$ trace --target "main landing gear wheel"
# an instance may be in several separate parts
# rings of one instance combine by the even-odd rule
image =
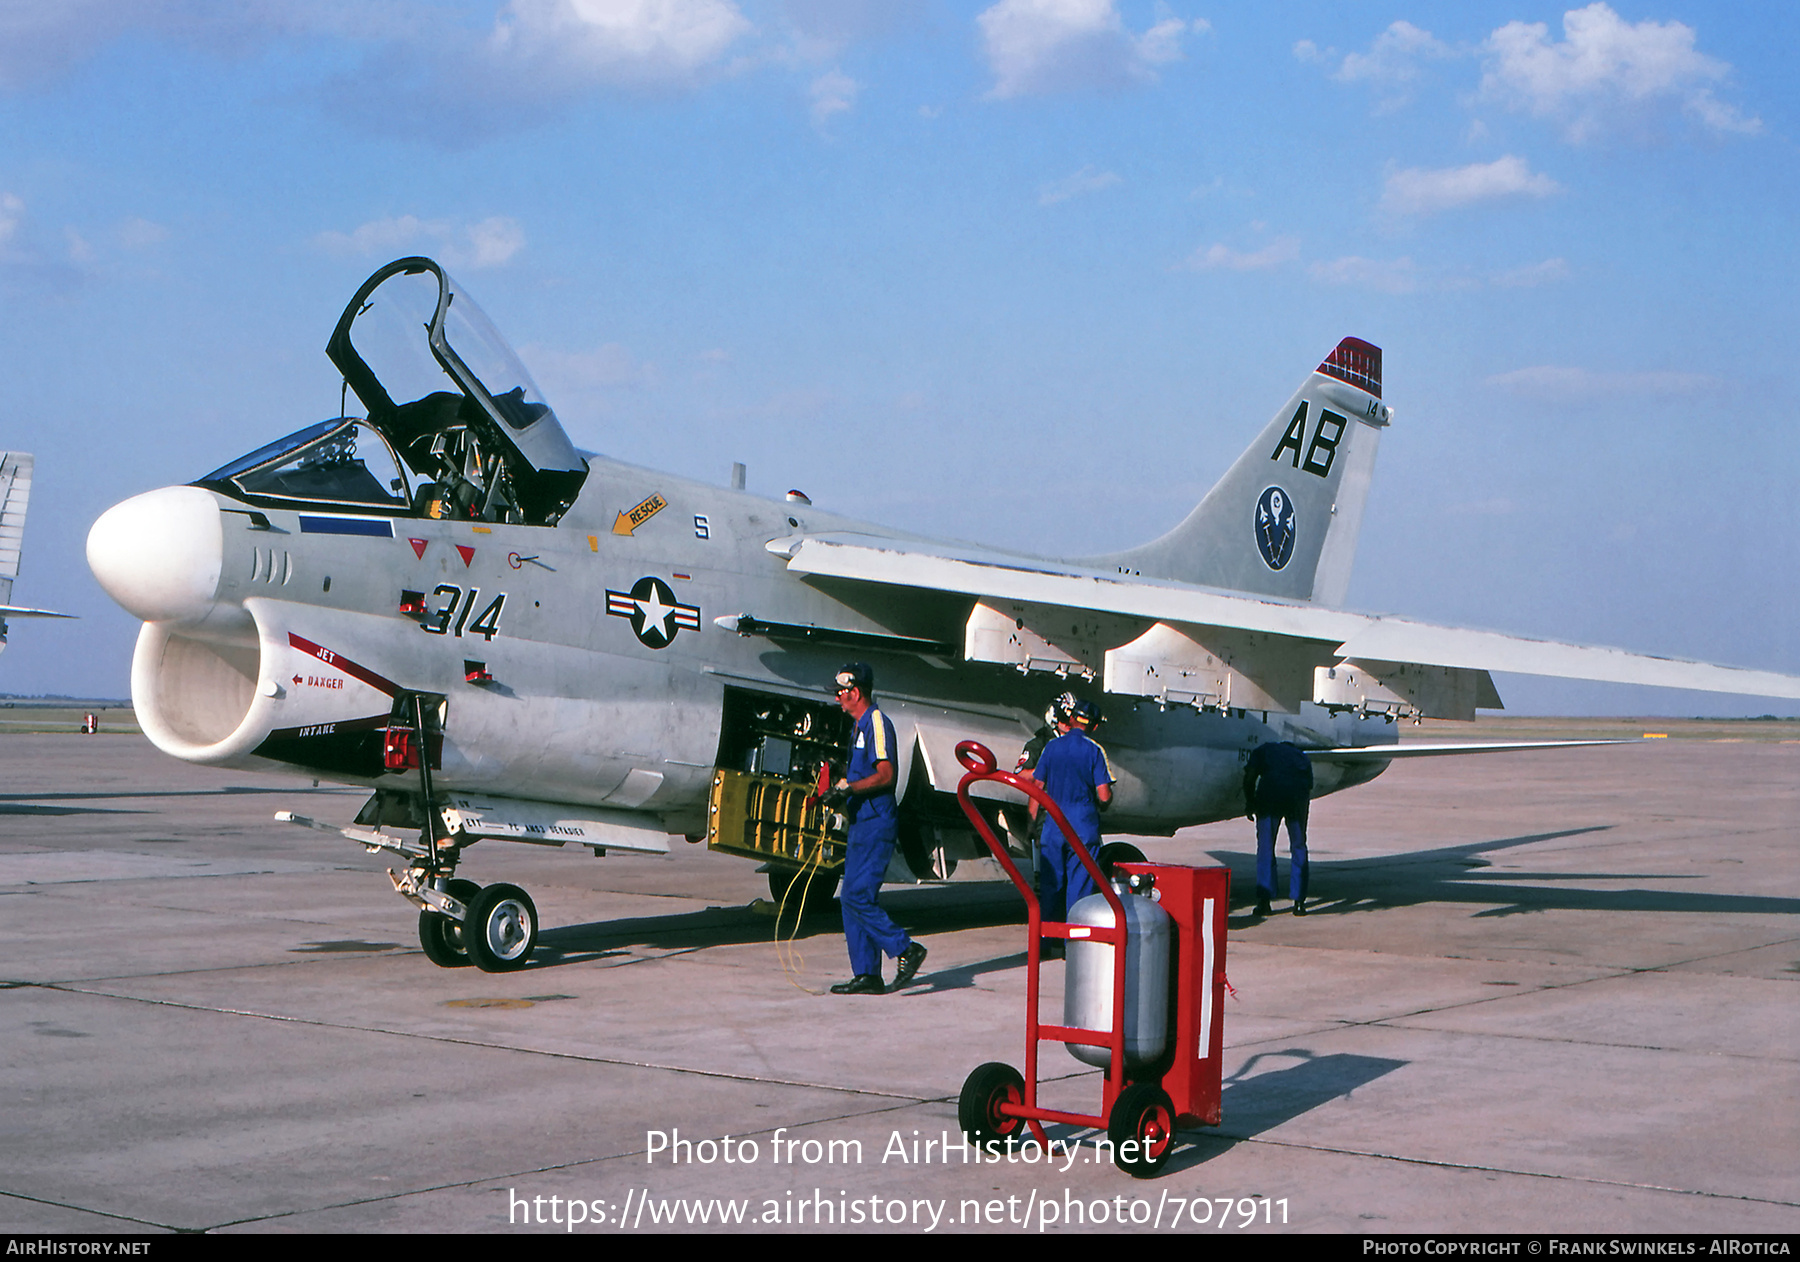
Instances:
[[[959,1099],[958,1112],[959,1126],[971,1142],[980,1145],[992,1140],[1002,1140],[1019,1132],[1025,1125],[1024,1119],[999,1113],[1000,1103],[1021,1104],[1024,1100],[1024,1079],[1011,1065],[991,1061],[976,1068],[966,1079]]]
[[[1160,1171],[1175,1147],[1175,1112],[1170,1098],[1162,1088],[1152,1083],[1132,1083],[1118,1096],[1108,1118],[1108,1137],[1113,1147],[1115,1163],[1120,1169],[1136,1178],[1152,1177]]]
[[[421,911],[419,919],[419,938],[422,949],[429,960],[438,966],[447,968],[467,966],[470,962],[464,943],[462,924],[439,913],[428,909]],[[475,882],[462,879],[454,879],[447,882],[446,893],[466,906],[480,893],[481,887]]]
[[[467,917],[462,927],[462,938],[470,961],[484,972],[505,972],[524,968],[537,941],[538,917],[531,899],[521,888],[507,884],[497,884],[483,888],[468,904]]]
[[[821,871],[808,872],[800,870],[781,868],[770,868],[767,874],[771,898],[782,911],[784,920],[798,913],[803,918],[828,911],[839,882],[838,874]]]

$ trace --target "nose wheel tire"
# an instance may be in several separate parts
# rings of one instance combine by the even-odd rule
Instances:
[[[503,972],[516,970],[525,966],[536,944],[538,932],[538,917],[532,900],[521,888],[507,884],[497,884],[483,888],[468,904],[468,915],[462,927],[462,940],[470,961],[484,972]]]
[[[463,925],[435,911],[423,910],[419,918],[419,937],[421,946],[428,959],[436,965],[447,968],[467,966],[470,962],[463,938]],[[476,882],[454,878],[447,883],[445,892],[467,906],[482,890]]]
[[[970,1141],[978,1145],[991,1140],[1003,1139],[1018,1132],[1024,1125],[1023,1118],[1001,1114],[998,1107],[1001,1103],[1022,1104],[1024,1100],[1024,1079],[1012,1066],[1001,1062],[991,1062],[979,1066],[966,1079],[959,1099],[958,1112],[959,1125]]]
[[[1151,1177],[1161,1170],[1175,1147],[1175,1113],[1171,1099],[1163,1089],[1152,1083],[1133,1083],[1118,1096],[1108,1117],[1108,1137],[1113,1146],[1116,1166],[1137,1179]]]

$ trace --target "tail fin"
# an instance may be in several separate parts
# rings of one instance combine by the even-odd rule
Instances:
[[[1359,339],[1346,337],[1280,410],[1255,441],[1180,525],[1159,539],[1135,549],[1085,562],[1141,575],[1336,606],[1345,598],[1380,432],[1391,420],[1392,410],[1381,402],[1381,349]]]
[[[31,486],[34,463],[33,456],[26,453],[0,451],[0,606],[9,606],[13,581],[18,575],[23,531]]]

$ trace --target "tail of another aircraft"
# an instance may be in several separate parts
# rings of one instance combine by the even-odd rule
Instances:
[[[1338,606],[1347,591],[1361,519],[1371,480],[1380,430],[1390,422],[1392,410],[1381,402],[1381,349],[1358,339],[1346,337],[1275,415],[1255,441],[1180,525],[1159,539],[1135,549],[1085,562],[1145,576]]]
[[[32,479],[34,460],[31,454],[0,451],[0,649],[4,649],[8,630],[6,619],[10,617],[65,617],[69,616],[48,611],[17,607],[10,605],[13,583],[19,572],[22,538]]]

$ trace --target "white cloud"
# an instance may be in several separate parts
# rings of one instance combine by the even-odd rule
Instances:
[[[0,89],[23,89],[54,79],[128,32],[147,32],[222,56],[243,56],[263,48],[272,38],[321,36],[355,40],[413,38],[442,17],[413,0],[141,0],[5,0],[0,5]]]
[[[24,200],[12,192],[0,192],[0,292],[9,291],[21,286],[54,293],[70,293],[79,286],[88,274],[85,266],[91,253],[85,240],[71,228],[64,229],[62,249],[51,243],[42,227],[34,223]]]
[[[12,241],[25,217],[25,202],[14,193],[0,193],[0,248]]]
[[[1385,113],[1403,106],[1408,99],[1407,89],[1419,76],[1421,63],[1430,60],[1443,60],[1461,55],[1459,50],[1439,40],[1430,33],[1404,20],[1393,23],[1373,41],[1367,52],[1353,52],[1340,56],[1335,48],[1321,48],[1311,40],[1300,40],[1293,47],[1293,55],[1302,62],[1323,65],[1337,64],[1330,77],[1338,82],[1368,84],[1379,93],[1378,113]]]
[[[1570,270],[1565,258],[1553,257],[1534,264],[1527,265],[1494,274],[1490,280],[1494,286],[1504,288],[1530,288],[1562,280],[1568,276]]]
[[[1374,260],[1356,256],[1346,256],[1330,262],[1313,263],[1308,269],[1308,274],[1321,283],[1337,285],[1349,285],[1391,294],[1413,293],[1420,285],[1414,261],[1408,255],[1392,260]]]
[[[1040,190],[1039,205],[1046,206],[1063,202],[1075,197],[1103,190],[1121,182],[1121,177],[1111,171],[1097,171],[1091,166],[1085,166],[1074,174],[1045,186]]]
[[[520,358],[529,364],[545,390],[546,398],[582,396],[601,391],[654,386],[661,380],[656,365],[636,359],[626,347],[618,343],[606,343],[588,351],[566,352],[533,345],[520,348]]]
[[[1455,56],[1455,50],[1438,40],[1428,32],[1401,19],[1393,23],[1375,39],[1367,53],[1349,53],[1344,56],[1333,78],[1346,83],[1370,81],[1382,84],[1405,83],[1416,79],[1419,73],[1418,62],[1423,59],[1440,60]]]
[[[927,13],[926,0],[781,0],[780,11],[795,40],[797,54],[804,60],[820,61],[837,58],[850,44],[881,39],[925,21]]]
[[[1707,374],[1657,370],[1634,372],[1597,371],[1583,368],[1541,365],[1487,377],[1486,384],[1512,393],[1541,399],[1582,400],[1609,396],[1692,395],[1717,390],[1721,384],[1718,378]]]
[[[143,249],[162,242],[170,235],[166,227],[140,217],[131,217],[118,225],[115,234],[118,244],[128,249]]]
[[[524,235],[518,223],[511,218],[495,216],[469,226],[463,233],[468,247],[464,250],[456,246],[453,235],[448,245],[450,256],[463,255],[463,261],[453,265],[476,269],[497,266],[506,262],[524,245]]]
[[[1181,59],[1183,36],[1209,31],[1207,22],[1164,17],[1139,35],[1127,30],[1112,0],[1000,0],[978,16],[985,52],[996,81],[989,94],[997,99],[1088,88],[1115,88],[1137,82],[1155,82],[1155,67]]]
[[[590,82],[629,84],[663,84],[689,81],[697,71],[719,60],[734,42],[753,28],[731,0],[512,0],[497,20],[488,47],[501,62],[527,62],[539,72]]]
[[[444,220],[428,221],[409,215],[367,222],[348,233],[329,231],[315,235],[314,244],[323,251],[342,257],[392,257],[422,248],[451,269],[477,270],[504,264],[524,246],[524,233],[515,220],[497,215],[473,224],[456,225]]]
[[[1677,21],[1626,23],[1606,3],[1594,3],[1563,15],[1564,41],[1550,40],[1546,24],[1514,21],[1493,31],[1484,45],[1488,60],[1481,87],[1482,96],[1510,108],[1558,121],[1571,141],[1587,140],[1616,122],[1642,118],[1658,105],[1674,102],[1691,118],[1714,132],[1750,134],[1761,131],[1761,122],[1716,99],[1712,89],[1730,77],[1730,64],[1697,52],[1695,29]]]
[[[1380,205],[1384,211],[1401,214],[1428,214],[1500,198],[1519,196],[1542,198],[1560,191],[1560,186],[1548,176],[1530,171],[1524,159],[1509,154],[1490,163],[1434,170],[1411,168],[1393,172],[1388,176]]]
[[[822,126],[832,115],[852,109],[860,89],[858,82],[835,68],[815,79],[810,88],[812,117],[815,125]]]
[[[1222,269],[1238,271],[1265,270],[1299,258],[1299,240],[1295,237],[1279,237],[1259,251],[1241,252],[1219,243],[1195,252],[1187,261],[1187,266],[1195,270],[1213,270]]]

